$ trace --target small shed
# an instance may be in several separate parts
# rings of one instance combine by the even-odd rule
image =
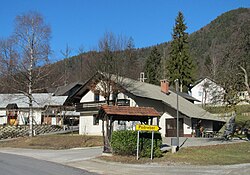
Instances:
[[[97,117],[102,120],[103,120],[102,124],[102,128],[104,144],[104,148],[103,152],[106,153],[110,153],[111,151],[110,141],[113,129],[113,122],[116,121],[140,121],[141,123],[148,124],[148,123],[153,124],[153,119],[157,117],[157,126],[159,123],[159,119],[160,115],[154,108],[150,107],[139,107],[119,106],[114,106],[103,105],[100,109]],[[106,124],[106,130],[104,124],[104,120]]]
[[[7,117],[7,124],[11,125],[15,125],[17,124],[18,106],[16,103],[10,103],[12,104],[8,104],[6,107],[6,109],[7,115],[6,113]]]

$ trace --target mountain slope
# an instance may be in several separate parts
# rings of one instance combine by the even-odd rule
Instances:
[[[250,41],[250,8],[239,8],[222,14],[210,23],[194,33],[190,34],[189,40],[191,55],[197,63],[197,69],[198,67],[196,78],[207,76],[213,77],[215,73],[219,71],[221,63],[231,61],[238,65],[239,58],[245,58],[250,65],[249,51]],[[51,69],[54,69],[53,74],[50,79],[50,81],[54,86],[63,85],[66,77],[68,83],[78,81],[84,82],[89,76],[88,64],[90,64],[90,60],[100,57],[100,53],[96,52],[89,52],[57,62],[51,65]],[[144,64],[146,59],[149,55],[152,47],[147,47],[149,48],[135,49],[135,56],[141,61],[137,71],[139,72],[143,71]],[[161,54],[168,60],[169,54],[170,41],[156,46]],[[230,60],[226,58],[230,56]]]

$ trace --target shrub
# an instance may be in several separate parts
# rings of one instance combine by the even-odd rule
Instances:
[[[112,134],[111,144],[113,153],[115,154],[122,155],[136,155],[137,147],[137,131],[134,131],[126,130],[124,131],[114,131]],[[152,135],[151,132],[146,133],[144,132],[145,133],[140,133],[140,140],[139,144],[140,154],[141,157],[150,157],[151,155],[151,139]],[[160,133],[155,133],[154,136],[154,150],[153,148],[154,157],[161,157],[162,155],[162,151],[161,153],[160,147],[162,144],[162,139]]]
[[[150,157],[151,155],[151,147],[152,137],[152,133],[150,132],[142,133],[140,133],[140,148],[141,154],[140,152],[141,157]],[[155,132],[154,135],[154,139],[153,156],[156,157],[160,157],[162,156],[162,152],[161,152],[160,148],[162,144],[162,140],[161,135],[159,132]]]
[[[124,130],[120,131],[114,131],[112,134],[111,145],[113,153],[115,153],[121,155],[132,155],[136,154],[137,142],[137,132],[135,131]]]

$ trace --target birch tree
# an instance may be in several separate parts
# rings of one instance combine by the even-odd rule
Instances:
[[[15,92],[23,93],[29,100],[29,118],[30,130],[29,135],[33,137],[33,105],[34,101],[32,93],[42,91],[44,88],[43,84],[46,84],[46,79],[49,74],[48,67],[49,60],[48,57],[50,53],[50,47],[49,43],[51,34],[51,30],[49,25],[45,23],[42,15],[36,12],[29,12],[24,14],[16,16],[15,23],[14,33],[12,37],[14,41],[13,43],[15,46],[15,52],[11,52],[17,54],[14,58],[12,53],[1,60],[2,65],[6,65],[8,67],[12,66],[13,71],[5,71],[4,74],[7,79],[11,79],[15,84],[15,86],[8,86]],[[10,60],[14,60],[15,57],[15,62]]]

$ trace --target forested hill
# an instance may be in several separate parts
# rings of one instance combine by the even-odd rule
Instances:
[[[215,66],[219,64],[225,57],[229,56],[236,59],[235,61],[241,57],[248,55],[249,60],[250,34],[250,8],[241,8],[239,9],[230,11],[225,13],[218,17],[209,24],[198,31],[190,35],[190,47],[192,56],[197,60],[199,67],[199,72],[198,70],[200,76],[209,76],[215,78],[211,70],[211,66]]]
[[[204,76],[208,76],[215,79],[220,72],[221,74],[221,69],[227,69],[228,64],[233,65],[237,65],[239,61],[243,60],[249,63],[250,31],[250,8],[239,8],[222,14],[210,23],[194,33],[190,34],[189,40],[191,55],[197,63],[197,79]],[[95,52],[89,52],[80,55],[69,58],[70,59],[60,61],[52,65],[56,71],[52,79],[56,77],[62,77],[65,72],[64,69],[66,64],[68,83],[81,80],[84,81],[89,77],[87,68],[86,70],[86,65],[89,59],[94,59],[100,55]],[[143,71],[143,66],[145,61],[149,55],[152,47],[135,50],[135,55],[139,60],[141,66],[138,67],[138,72]],[[166,42],[158,45],[157,46],[162,56],[168,60],[170,42]],[[187,24],[188,26],[193,24]],[[249,72],[249,66],[247,68]]]

